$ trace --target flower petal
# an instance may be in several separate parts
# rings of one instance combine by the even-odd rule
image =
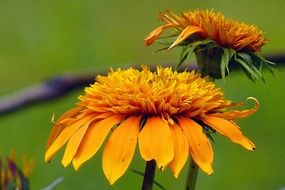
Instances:
[[[111,185],[119,178],[124,174],[132,160],[135,150],[140,129],[140,121],[141,117],[135,117],[133,116],[124,121],[113,131],[104,148],[102,164],[104,173]]]
[[[180,172],[184,166],[188,158],[189,152],[189,148],[188,141],[186,137],[179,126],[177,124],[173,124],[175,125],[170,126],[170,130],[172,135],[174,147],[174,157],[172,161],[170,162],[169,166],[173,173],[176,178],[178,178]]]
[[[157,116],[155,117],[150,117],[146,122],[139,135],[138,142],[139,140],[139,147],[141,155],[144,160],[149,161],[154,159],[156,162],[159,168],[163,170],[168,163],[173,159],[174,155],[174,151],[173,142],[168,124],[161,119],[161,118]]]
[[[58,136],[65,127],[65,126],[60,125],[57,123],[64,119],[70,118],[77,114],[78,113],[84,108],[80,107],[76,107],[74,108],[69,110],[62,115],[54,125],[51,133],[48,139],[48,142],[46,148],[48,149],[52,143]]]
[[[104,141],[109,132],[114,125],[120,122],[123,118],[124,117],[120,115],[116,115],[99,121],[95,123],[91,124],[81,142],[77,152],[73,160],[73,165],[76,171],[86,160],[87,160],[91,158],[98,150]]]
[[[172,44],[168,49],[170,50],[171,49],[183,41],[187,38],[191,36],[192,34],[197,33],[202,33],[203,31],[200,27],[189,25],[191,26],[188,26],[183,30],[179,36]]]
[[[79,112],[85,108],[81,106],[77,106],[77,107],[71,109],[67,111],[59,117],[58,122],[59,122],[64,119],[68,118],[72,118],[73,117],[79,113],[81,113]]]
[[[50,160],[55,154],[70,138],[79,128],[87,123],[89,123],[93,120],[94,116],[95,115],[90,115],[88,116],[83,118],[73,123],[69,126],[66,126],[60,133],[49,147],[46,152],[45,156],[45,160],[46,162]]]
[[[63,164],[65,168],[66,167],[69,165],[75,155],[82,140],[89,126],[90,125],[85,125],[76,131],[76,132],[70,139],[67,144],[62,161],[62,165]]]
[[[229,120],[233,120],[235,119],[247,117],[253,114],[257,111],[259,107],[259,103],[258,100],[252,97],[248,97],[247,100],[253,100],[255,102],[255,106],[253,108],[245,110],[240,111],[238,110],[229,111],[221,113],[219,113],[207,114],[210,116],[218,117],[223,118]]]
[[[157,28],[148,34],[144,40],[145,44],[147,45],[151,45],[161,34],[165,29],[171,27],[175,25],[171,24],[167,24],[162,26],[161,26]]]
[[[205,172],[210,175],[213,173],[212,165],[214,156],[213,157],[213,153],[211,145],[207,137],[203,132],[203,128],[198,124],[190,118],[182,117],[183,118],[178,118],[179,125],[180,125],[184,133],[188,140],[191,155],[196,164]]]
[[[203,122],[211,127],[221,134],[227,137],[233,142],[241,145],[247,149],[250,150],[254,150],[255,148],[255,146],[247,137],[243,136],[243,135],[239,128],[235,123],[236,122],[225,120],[227,119],[219,118],[220,117],[207,116],[202,119]]]

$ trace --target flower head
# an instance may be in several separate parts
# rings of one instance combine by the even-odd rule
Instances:
[[[242,105],[231,102],[223,96],[223,92],[205,78],[201,78],[198,73],[185,71],[180,73],[169,68],[158,67],[156,72],[151,72],[146,66],[141,70],[131,68],[126,70],[111,70],[108,76],[98,76],[95,83],[85,89],[85,95],[79,97],[80,101],[76,108],[70,110],[61,116],[54,124],[54,128],[49,138],[45,158],[49,162],[60,148],[67,144],[62,161],[63,166],[67,166],[72,162],[76,170],[86,161],[93,157],[106,139],[108,134],[111,133],[104,146],[102,163],[104,172],[111,185],[124,174],[131,162],[138,142],[140,153],[145,161],[155,160],[158,166],[163,171],[168,165],[177,178],[189,155],[191,155],[200,168],[208,174],[212,174],[213,151],[208,137],[212,131],[216,131],[249,150],[253,150],[255,146],[248,138],[244,136],[234,121],[235,119],[245,117],[255,112],[258,108],[258,104],[255,98],[255,107],[248,110],[239,111],[235,110],[227,111],[227,108]]]
[[[227,48],[231,48],[237,51],[254,51],[252,52],[260,51],[261,47],[266,43],[266,41],[263,36],[263,32],[253,25],[248,25],[244,23],[236,21],[231,19],[225,18],[223,14],[207,10],[203,11],[195,10],[197,11],[184,12],[179,16],[168,10],[165,12],[160,14],[162,21],[166,22],[166,24],[156,29],[152,32],[146,37],[145,42],[147,45],[151,45],[161,34],[165,29],[170,28],[174,28],[178,30],[180,34],[173,43],[170,47],[171,48],[175,46],[194,35],[198,35],[199,38],[204,39],[210,39],[214,41],[220,45]]]
[[[199,66],[202,73],[217,79],[222,77],[224,78],[230,71],[233,63],[242,67],[251,80],[263,79],[260,70],[263,66],[270,69],[270,62],[261,57],[258,53],[263,45],[265,45],[267,41],[263,36],[263,32],[254,25],[250,25],[227,18],[225,18],[223,14],[207,10],[198,10],[183,13],[179,16],[168,10],[160,15],[161,20],[165,22],[165,24],[157,28],[147,35],[145,39],[145,44],[150,45],[161,36],[166,29],[174,29],[174,34],[170,36],[171,41],[167,47],[162,49],[171,49],[176,46],[182,46],[184,49],[180,61],[184,61],[188,57],[189,52],[194,51]]]

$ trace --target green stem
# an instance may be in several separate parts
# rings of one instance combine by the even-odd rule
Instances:
[[[198,174],[198,171],[199,169],[195,162],[194,162],[192,158],[190,158],[189,168],[186,181],[186,186],[185,190],[195,190],[196,183]]]
[[[152,161],[147,161],[146,164],[144,178],[142,186],[142,190],[152,190],[153,185],[154,181],[155,172],[156,164],[155,160],[150,160]]]

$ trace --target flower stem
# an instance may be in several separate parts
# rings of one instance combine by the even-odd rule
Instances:
[[[190,158],[189,168],[186,181],[186,186],[185,190],[195,190],[196,183],[198,174],[198,171],[199,169],[195,162],[194,162],[192,158]]]
[[[144,178],[142,186],[142,190],[152,190],[154,180],[156,164],[155,160],[149,160],[151,161],[147,161],[146,164]]]

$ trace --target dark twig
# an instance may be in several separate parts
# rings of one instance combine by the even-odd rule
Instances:
[[[8,95],[0,98],[0,116],[19,110],[28,106],[34,105],[34,104],[43,102],[57,98],[67,94],[73,90],[81,87],[86,86],[94,82],[95,76],[100,74],[104,75],[108,72],[105,70],[103,71],[95,72],[92,74],[81,75],[73,74],[66,74],[61,76],[57,76],[46,81],[42,83],[27,87],[13,94]],[[277,66],[284,65],[285,61],[285,54],[280,54],[278,55],[272,55],[265,57],[269,60],[277,64]],[[191,68],[189,68],[189,64],[185,64],[180,67],[180,70],[185,70],[186,68],[189,70],[193,69],[197,69],[197,66],[195,64],[191,64]],[[150,67],[155,69],[155,65],[151,65]],[[173,66],[176,64],[167,64]]]

